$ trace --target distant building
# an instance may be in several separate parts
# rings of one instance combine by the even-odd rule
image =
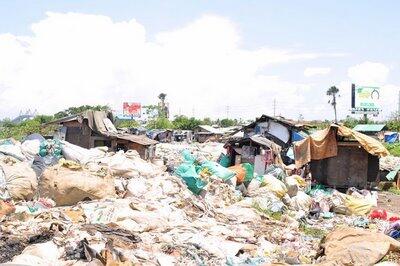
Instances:
[[[384,131],[388,130],[387,129],[387,126],[384,124],[358,124],[352,129],[358,132],[362,133],[366,135],[378,137],[383,138]]]
[[[219,140],[222,137],[224,133],[221,129],[212,127],[213,126],[205,125],[198,125],[194,130],[194,140],[201,143],[208,141],[208,140],[215,141]]]
[[[23,114],[25,115],[20,115],[12,120],[11,119],[11,123],[16,124],[18,124],[22,122],[34,119],[35,116],[30,114]]]

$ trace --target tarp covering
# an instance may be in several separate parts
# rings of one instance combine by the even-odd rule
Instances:
[[[391,143],[391,144],[396,142],[398,139],[398,133],[396,132],[388,132],[384,134],[384,141],[387,143]]]
[[[312,160],[321,160],[323,159],[337,156],[338,149],[337,148],[337,135],[343,137],[355,139],[369,153],[376,156],[383,157],[389,155],[388,151],[378,140],[353,130],[341,125],[332,124],[331,126],[323,130],[318,131],[311,135],[307,138],[294,144],[296,166],[300,167]]]

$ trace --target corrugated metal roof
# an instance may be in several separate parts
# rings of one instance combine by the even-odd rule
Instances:
[[[221,134],[221,136],[224,132],[217,128],[211,127],[213,126],[205,125],[199,125],[198,127],[202,128],[204,130],[214,134]]]
[[[379,132],[383,130],[386,126],[385,124],[359,124],[354,127],[353,130],[361,132]]]
[[[153,140],[144,135],[140,135],[124,134],[119,134],[118,133],[117,138],[126,140],[143,145],[147,146],[150,145],[154,145],[158,143],[158,141]]]

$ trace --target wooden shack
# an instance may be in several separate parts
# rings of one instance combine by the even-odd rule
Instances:
[[[305,139],[294,144],[296,166],[299,168],[309,163],[313,179],[319,183],[332,187],[339,188],[347,188],[351,187],[364,188],[371,182],[377,181],[379,174],[379,158],[390,154],[387,149],[377,140],[369,136],[340,125],[332,124],[331,126],[323,130],[316,132]]]
[[[194,140],[198,142],[203,143],[207,141],[217,141],[223,136],[224,132],[217,128],[207,125],[198,125],[194,130]]]
[[[144,135],[135,135],[119,132],[114,126],[112,122],[112,114],[108,112],[98,111],[88,111],[80,114],[64,118],[51,122],[51,124],[59,124],[61,135],[66,141],[84,148],[89,149],[95,147],[104,146],[109,147],[111,151],[124,150],[136,150],[143,159],[152,159],[155,154],[155,146],[158,142],[149,138]]]

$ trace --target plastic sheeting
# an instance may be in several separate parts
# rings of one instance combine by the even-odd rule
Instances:
[[[359,142],[362,147],[370,154],[381,157],[388,156],[389,154],[388,150],[377,140],[373,138],[348,128],[340,125],[333,124],[324,130],[318,131],[301,141],[295,143],[295,154],[296,166],[300,167],[308,163],[312,160],[321,160],[323,159],[337,156],[338,151],[337,144],[337,135],[343,137],[352,138]]]

